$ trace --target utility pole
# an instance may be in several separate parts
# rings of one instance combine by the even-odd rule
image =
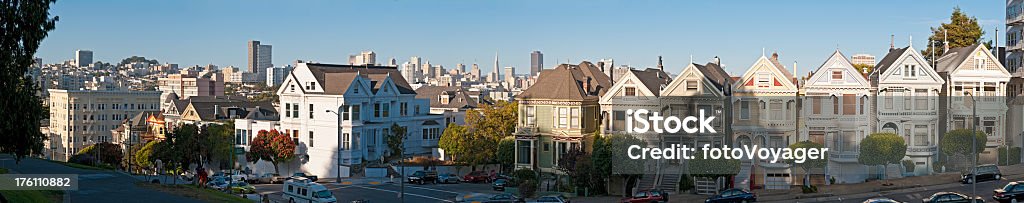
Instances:
[[[977,141],[976,137],[977,133],[977,119],[976,104],[976,100],[974,96],[971,92],[964,92],[971,97],[972,111],[972,129],[971,133],[972,147],[971,146],[972,152],[972,167],[971,178],[972,194],[971,198],[977,196],[976,188],[977,164]]]

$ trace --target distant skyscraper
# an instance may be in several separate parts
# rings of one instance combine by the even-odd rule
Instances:
[[[375,56],[377,55],[372,51],[364,51],[357,55],[350,55],[349,58],[349,65],[376,65]]]
[[[510,66],[504,68],[504,82],[506,82],[510,88],[513,87],[515,87],[515,68]]]
[[[531,63],[530,76],[535,76],[538,74],[544,69],[543,64],[543,54],[539,51],[533,51],[531,54]]]
[[[389,61],[388,66],[397,67],[398,63],[397,65],[397,61],[393,56]]]
[[[75,61],[76,65],[80,67],[84,67],[88,66],[93,63],[93,52],[88,50],[77,50],[75,53]]]
[[[456,69],[459,74],[465,74],[466,72],[465,65],[461,63],[460,63],[456,65]]]
[[[268,68],[267,72],[267,76],[266,85],[270,87],[275,87],[282,84],[287,75],[292,71],[294,67],[290,65],[286,65],[281,67],[274,67]]]
[[[492,82],[497,82],[502,79],[500,79],[500,70],[499,61],[498,52],[495,53],[494,65],[493,70],[489,79],[491,83]]]
[[[265,82],[267,74],[266,72],[267,68],[273,68],[272,59],[272,45],[267,45],[261,44],[260,41],[252,40],[248,42],[247,50],[248,48],[248,71],[254,74],[256,78],[254,78],[255,82]]]
[[[867,54],[856,54],[852,56],[851,57],[851,64],[856,64],[875,65],[875,56]]]
[[[478,64],[474,63],[475,64],[472,64],[470,72],[469,73],[471,82],[472,81],[480,81],[481,73],[481,71]]]

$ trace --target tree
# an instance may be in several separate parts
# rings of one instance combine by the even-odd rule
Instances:
[[[518,117],[518,107],[517,103],[499,101],[492,105],[483,104],[480,108],[468,110],[466,114],[466,124],[476,133],[483,135],[488,138],[497,140],[513,134],[516,129]]]
[[[625,180],[623,182],[624,195],[631,195],[631,190],[632,184],[642,173],[644,169],[644,160],[630,159],[625,152],[631,145],[646,146],[644,142],[637,138],[629,135],[601,135],[595,131],[594,139],[592,160],[595,168],[595,173],[608,177],[613,176],[617,176]]]
[[[902,138],[898,135],[891,133],[873,133],[861,141],[859,150],[858,162],[865,165],[882,165],[886,172],[888,164],[899,164],[906,154],[907,146]]]
[[[714,179],[721,177],[726,177],[734,175],[738,173],[740,168],[740,161],[735,159],[716,159],[705,157],[699,154],[695,154],[688,164],[688,171],[692,176],[699,177],[704,177]]]
[[[126,64],[134,63],[138,62],[141,63],[145,63],[153,65],[159,64],[159,62],[158,61],[154,59],[148,60],[144,57],[138,56],[132,56],[121,60],[121,62],[117,64],[117,67],[120,67]]]
[[[258,132],[256,137],[250,143],[250,149],[246,156],[247,159],[254,164],[260,160],[268,161],[272,163],[275,169],[275,173],[279,173],[279,169],[278,164],[290,161],[295,157],[296,144],[287,134],[283,134],[275,130],[268,131],[262,130]]]
[[[497,156],[498,163],[501,165],[501,170],[502,172],[506,171],[511,170],[514,162],[515,154],[515,141],[513,137],[507,137],[501,140],[498,145]]]
[[[444,150],[444,152],[454,160],[458,160],[464,155],[468,155],[467,151],[469,139],[469,135],[468,130],[465,126],[450,123],[443,132],[441,137],[439,141],[439,147]]]
[[[872,64],[861,64],[857,63],[859,64],[853,64],[854,68],[859,72],[857,73],[870,73],[872,70],[873,72],[874,65]]]
[[[200,151],[201,134],[197,125],[193,124],[186,124],[176,127],[174,131],[168,135],[168,139],[171,140],[170,147],[173,152],[172,155],[176,166],[187,167],[194,163],[198,163],[201,152]]]
[[[947,132],[940,140],[940,151],[948,157],[952,157],[955,159],[960,159],[962,160],[952,162],[948,164],[949,166],[962,167],[969,165],[968,160],[972,160],[972,153],[984,151],[986,146],[987,138],[986,134],[982,131],[974,131],[973,136],[973,142],[972,139],[972,134],[970,129],[959,129]],[[976,144],[974,149],[972,151],[972,144]]]
[[[388,157],[388,161],[397,159],[401,157],[405,153],[404,148],[404,142],[407,137],[407,128],[397,125],[397,123],[393,123],[388,134],[385,134],[385,141],[390,150],[390,156]]]
[[[154,150],[156,146],[160,141],[150,141],[137,151],[134,157],[135,164],[141,168],[148,168],[153,167],[153,160],[155,160],[154,155]]]
[[[234,146],[234,125],[231,121],[226,124],[220,125],[213,124],[204,126],[204,130],[202,130],[200,134],[203,145],[200,145],[200,154],[204,160],[210,163],[219,163],[223,166],[225,166],[234,154],[233,150]]]
[[[942,23],[939,27],[931,27],[932,34],[929,38],[929,43],[925,50],[920,53],[931,61],[933,50],[937,59],[945,53],[943,41],[948,41],[950,48],[966,47],[981,42],[984,31],[979,24],[976,17],[969,16],[962,12],[959,7],[955,7],[950,17],[950,22],[946,23]]]
[[[13,153],[16,162],[29,155],[42,153],[44,141],[48,139],[40,130],[40,121],[47,116],[43,114],[42,101],[36,94],[38,89],[32,80],[25,75],[34,62],[34,56],[41,42],[55,26],[58,16],[50,17],[49,9],[54,0],[42,0],[40,1],[6,1],[0,5],[0,28],[4,34],[0,44],[0,89],[0,93],[4,98],[0,100],[0,132],[4,132],[0,137],[0,153]]]
[[[124,154],[122,153],[121,146],[111,143],[105,142],[86,147],[81,150],[76,154],[92,156],[96,154],[98,149],[98,157],[93,157],[98,159],[102,163],[112,165],[116,165],[121,162]]]
[[[498,146],[501,140],[506,138],[514,133],[518,116],[518,107],[516,103],[500,101],[493,105],[484,105],[476,109],[467,110],[466,119],[467,124],[463,126],[451,124],[446,128],[442,135],[439,145],[448,154],[453,156],[455,161],[464,164],[475,166],[482,163],[489,163],[496,161]]]
[[[805,176],[804,178],[805,184],[809,183],[810,171],[812,169],[820,169],[826,167],[827,163],[827,156],[825,156],[820,159],[807,159],[802,163],[798,163],[794,160],[788,160],[788,162],[794,166],[802,168],[805,172]],[[807,140],[799,142],[795,143],[789,146],[791,150],[795,151],[802,148],[806,150],[807,149],[820,149],[825,147],[821,144]]]

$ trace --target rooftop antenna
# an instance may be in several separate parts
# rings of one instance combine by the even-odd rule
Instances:
[[[765,56],[765,49],[766,48],[762,47],[762,56]]]
[[[690,58],[690,62],[688,63],[693,64],[693,57],[691,53],[689,57]]]
[[[891,34],[890,46],[890,50],[896,49],[894,47],[894,34]]]
[[[913,39],[912,34],[909,36],[909,43],[908,41],[909,46],[912,46]]]

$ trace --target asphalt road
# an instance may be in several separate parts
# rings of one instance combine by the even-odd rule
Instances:
[[[951,183],[947,184],[930,186],[887,192],[864,195],[855,195],[858,197],[827,197],[812,199],[798,200],[772,201],[775,202],[835,202],[858,203],[874,197],[885,197],[904,202],[921,202],[921,200],[929,197],[933,194],[940,192],[955,192],[971,196],[972,192],[972,188],[970,184]],[[996,202],[992,198],[993,190],[1001,188],[1011,181],[1020,181],[1020,179],[1007,180],[1005,178],[998,181],[991,181],[976,183],[977,192],[975,196],[979,196],[985,199],[985,202]]]
[[[420,185],[405,183],[405,202],[425,203],[444,202],[453,202],[456,196],[471,193],[490,193],[494,194],[501,193],[500,191],[492,191],[490,185],[485,183],[434,184]],[[333,183],[325,183],[325,186],[332,192],[339,202],[350,202],[356,200],[369,200],[369,202],[401,202],[398,196],[402,189],[399,183],[363,184],[354,184],[344,185]],[[257,193],[262,194],[267,194],[275,202],[289,202],[281,197],[282,184],[256,184]]]
[[[79,185],[78,190],[65,192],[65,202],[143,202],[147,203],[160,202],[200,202],[197,200],[138,187],[134,183],[138,181],[131,177],[120,173],[109,171],[101,171],[80,169],[66,166],[48,161],[31,158],[22,159],[20,163],[15,164],[13,157],[6,154],[0,155],[0,167],[9,168],[13,173],[28,174],[79,174]]]

